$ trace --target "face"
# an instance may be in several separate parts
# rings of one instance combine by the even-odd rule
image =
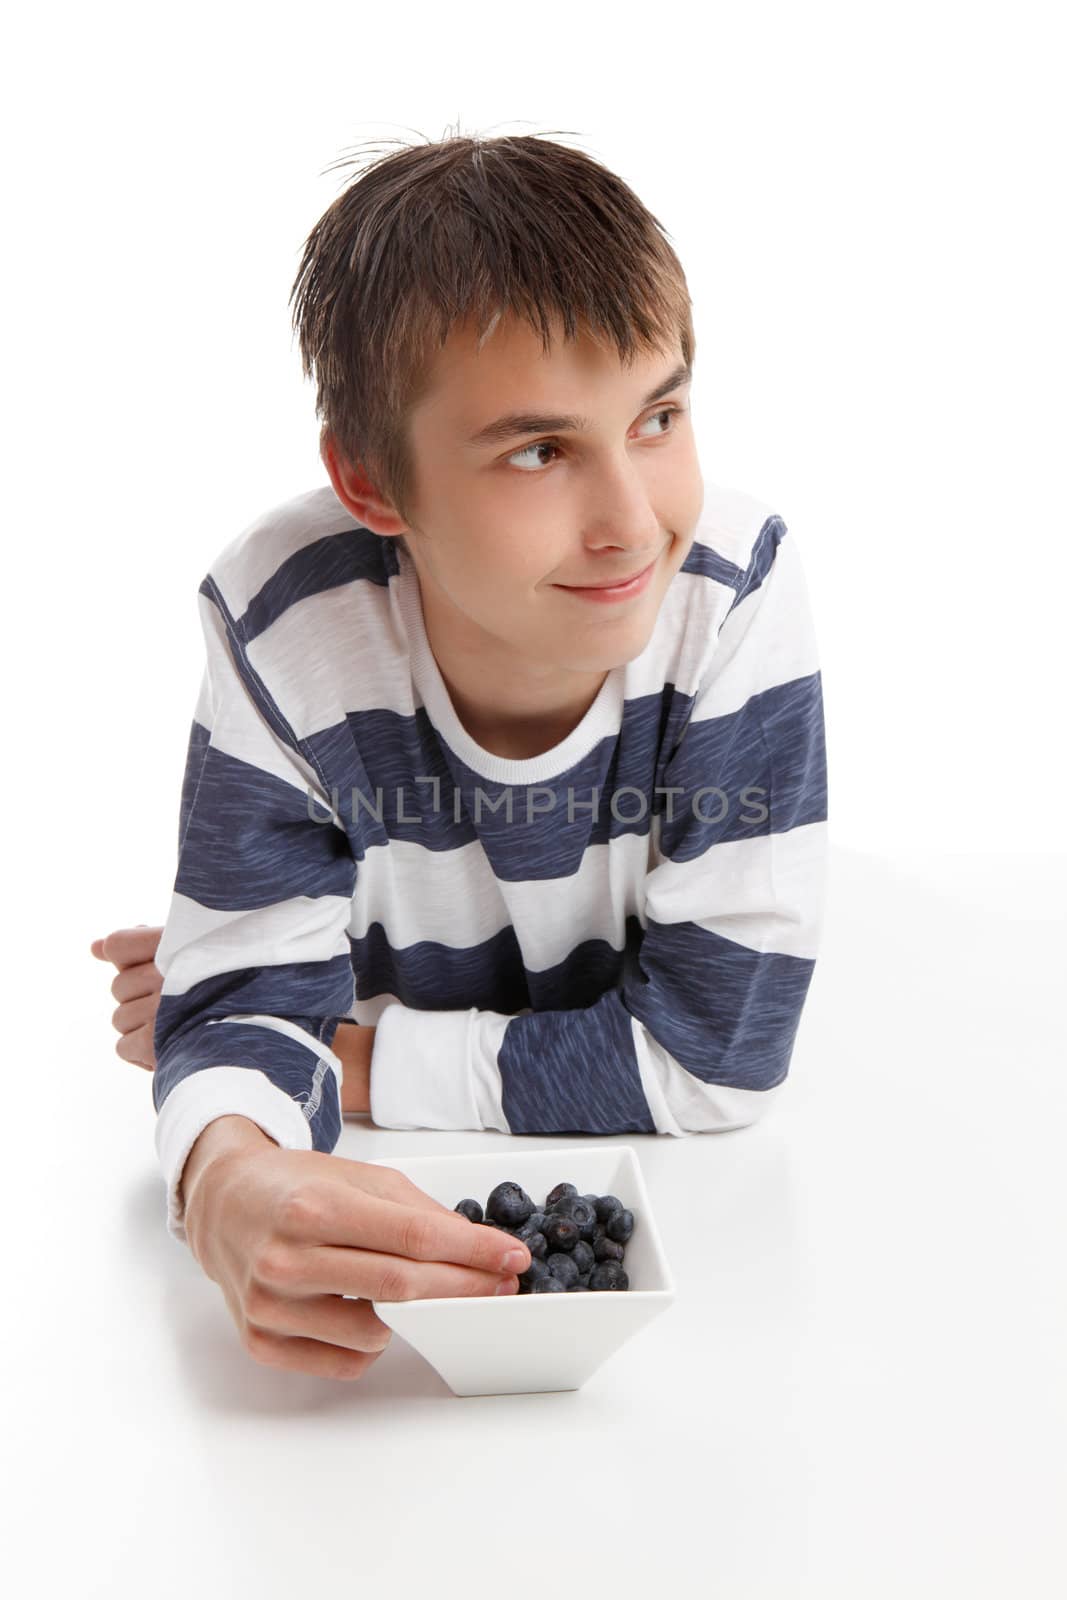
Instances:
[[[412,522],[403,535],[418,572],[428,630],[437,650],[478,654],[505,674],[600,673],[637,656],[646,646],[667,586],[686,559],[705,497],[683,379],[663,388],[682,361],[680,349],[641,359],[626,371],[614,350],[603,349],[587,336],[566,344],[558,332],[549,356],[543,354],[539,336],[523,322],[501,320],[480,350],[471,325],[455,329],[438,357],[427,394],[409,418],[415,472]],[[610,603],[595,602],[570,591],[572,587],[620,582],[652,563],[651,578],[635,596]],[[511,412],[529,414],[512,432],[475,437]],[[537,421],[565,414],[586,423],[579,431]]]

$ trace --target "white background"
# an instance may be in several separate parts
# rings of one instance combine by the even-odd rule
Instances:
[[[50,6],[7,22],[3,73],[7,767],[8,1029],[6,1468],[4,1549],[26,1561],[20,1594],[279,1594],[388,1572],[376,1539],[404,1540],[408,1575],[442,1583],[438,1546],[412,1539],[434,1491],[460,1589],[486,1595],[524,1581],[567,1591],[566,1573],[638,1593],[665,1574],[676,1593],[840,1596],[1063,1593],[1067,1554],[1051,1513],[1064,1503],[1063,1073],[1062,616],[1064,577],[1063,61],[1049,5],[906,4],[375,8],[340,5]],[[692,1292],[650,1334],[590,1389],[517,1412],[450,1408],[432,1384],[414,1410],[387,1352],[363,1388],[289,1379],[240,1355],[219,1294],[165,1235],[147,1075],[114,1057],[108,970],[87,953],[94,936],[165,916],[174,873],[181,770],[202,664],[195,590],[217,551],[268,505],[324,481],[311,386],[303,381],[287,303],[305,235],[346,182],[331,165],[358,141],[438,139],[459,121],[462,133],[559,133],[624,176],[665,227],[688,272],[698,343],[693,402],[704,476],[770,500],[802,542],[819,636],[827,711],[833,880],[827,938],[794,1062],[795,1093],[774,1122],[731,1139],[636,1141],[680,1249],[693,1198],[680,1173],[739,1171],[729,1251],[690,1265]],[[392,1462],[398,1525],[366,1527],[344,1488],[355,1459]],[[385,1155],[416,1138],[346,1129],[347,1154]],[[657,1419],[671,1434],[653,1485],[638,1469]],[[763,1321],[783,1280],[799,1285],[776,1340]],[[552,1519],[558,1497],[601,1529],[599,1543]],[[377,1383],[372,1457],[357,1443]],[[675,1374],[663,1394],[652,1361]]]

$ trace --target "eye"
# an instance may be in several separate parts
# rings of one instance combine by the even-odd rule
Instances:
[[[541,440],[526,446],[506,457],[505,464],[520,463],[524,457],[529,461],[535,451],[550,450],[558,454],[561,447],[553,440]],[[675,417],[684,415],[688,408],[680,406],[672,406],[664,408],[660,408],[645,419],[645,423],[656,422],[663,417]],[[677,425],[672,422],[669,428],[660,431],[658,437],[668,437],[677,431]],[[537,475],[540,469],[534,464],[532,470],[532,475]],[[520,467],[520,471],[531,472],[530,467]]]

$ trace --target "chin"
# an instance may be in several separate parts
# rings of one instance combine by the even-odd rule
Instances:
[[[571,670],[578,672],[605,672],[629,663],[643,653],[653,632],[650,626],[638,631],[630,631],[626,638],[613,640],[610,644],[606,641],[601,649],[592,651],[583,657],[570,657],[568,661]]]

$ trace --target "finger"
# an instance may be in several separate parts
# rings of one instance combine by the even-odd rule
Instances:
[[[340,1380],[360,1379],[381,1353],[360,1353],[324,1343],[315,1339],[277,1335],[250,1327],[242,1340],[249,1354],[260,1364]]]
[[[91,953],[99,960],[110,960],[111,958],[108,953],[109,940],[114,939],[116,934],[100,937],[92,941],[90,948]],[[122,930],[122,937],[124,938],[137,930]]]
[[[321,1293],[297,1296],[288,1295],[253,1285],[245,1299],[245,1321],[250,1326],[259,1326],[263,1331],[285,1336],[303,1336],[362,1353],[380,1354],[391,1340],[392,1330],[379,1318],[368,1300]]]
[[[95,942],[100,944],[101,958],[110,961],[120,968],[150,960],[154,955],[161,939],[163,928],[141,925],[131,929],[116,930],[100,941],[94,942],[93,950],[95,954]]]
[[[140,999],[128,1001],[118,1007],[112,1014],[112,1025],[119,1033],[126,1034],[153,1022],[158,1009],[157,998],[149,996]]]
[[[122,1036],[116,1043],[116,1053],[122,1060],[141,1067],[151,1072],[155,1070],[156,1062],[151,1028],[145,1027]]]
[[[120,971],[111,983],[111,992],[116,1000],[127,1001],[150,995],[158,997],[162,987],[162,975],[153,962],[132,965]]]
[[[266,1288],[298,1298],[317,1294],[354,1296],[384,1303],[417,1299],[494,1296],[503,1282],[518,1290],[517,1274],[496,1269],[481,1270],[440,1261],[423,1261],[363,1248],[339,1248],[328,1246],[292,1246],[290,1256],[278,1250],[260,1280]]]
[[[310,1183],[301,1191],[304,1203],[294,1206],[296,1221],[293,1236],[297,1242],[376,1250],[418,1261],[457,1264],[482,1272],[523,1271],[530,1265],[529,1251],[522,1242],[494,1227],[475,1224],[461,1214],[442,1208],[440,1212],[371,1194],[363,1175],[378,1169],[336,1157],[329,1182]],[[518,1250],[522,1264],[504,1264],[507,1253]],[[366,1293],[357,1287],[350,1292]]]

